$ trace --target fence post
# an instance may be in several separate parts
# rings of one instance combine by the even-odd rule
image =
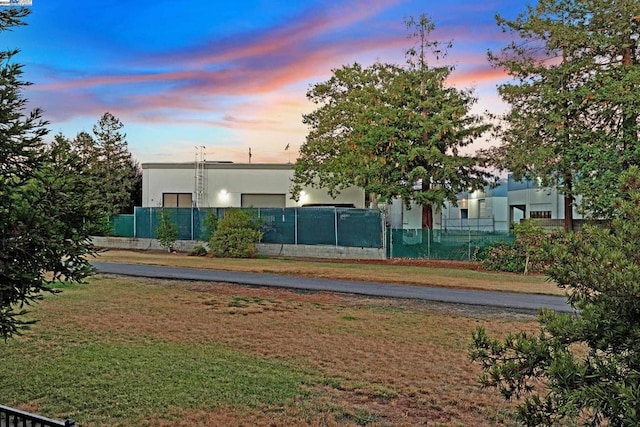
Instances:
[[[471,259],[471,232],[470,223],[468,226],[468,261],[472,260]]]
[[[194,237],[195,231],[194,232],[195,227],[194,210],[194,207],[192,204],[191,209],[191,239],[192,241],[196,239]]]
[[[386,218],[385,214],[381,212],[380,216],[381,220],[381,243],[386,259],[387,243],[387,229]]]
[[[335,243],[336,248],[338,245],[338,225],[337,208],[334,207],[334,227]]]
[[[295,213],[294,218],[294,244],[297,245],[298,243],[298,209],[296,206],[294,213]]]

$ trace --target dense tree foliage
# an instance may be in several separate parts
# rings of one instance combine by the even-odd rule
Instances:
[[[516,178],[541,179],[545,185],[556,187],[565,194],[565,226],[572,229],[572,207],[576,196],[582,196],[581,208],[595,216],[608,217],[612,214],[612,202],[616,194],[615,183],[620,172],[640,161],[640,149],[638,130],[638,113],[640,109],[640,51],[639,47],[640,25],[640,3],[635,0],[610,1],[600,0],[540,0],[512,21],[498,17],[498,24],[506,31],[516,35],[515,40],[500,53],[489,55],[494,64],[507,70],[513,80],[499,87],[500,96],[512,107],[505,117],[506,125],[499,134],[504,143],[487,156],[498,160],[498,165],[513,172]]]
[[[27,102],[21,91],[29,84],[21,80],[23,67],[13,61],[17,50],[0,52],[0,337],[5,339],[18,332],[28,323],[19,316],[24,313],[24,306],[38,300],[53,282],[61,280],[81,280],[92,271],[84,255],[94,252],[88,238],[86,221],[92,222],[93,213],[87,209],[81,196],[87,184],[81,175],[81,159],[60,143],[47,147],[42,140],[47,133],[46,122],[42,119],[40,110],[25,111]],[[28,9],[11,7],[0,9],[0,32],[22,23],[22,19],[28,14]]]
[[[86,202],[106,219],[115,214],[133,212],[134,206],[140,206],[142,197],[142,172],[139,164],[132,156],[128,149],[126,135],[121,132],[123,125],[118,118],[107,112],[101,118],[93,129],[94,136],[86,132],[79,132],[74,139],[70,141],[71,148],[83,161],[85,173],[93,180],[93,188],[86,196]],[[96,229],[95,232],[99,233],[104,230]]]
[[[304,185],[328,188],[332,195],[351,185],[363,187],[367,193],[387,201],[400,197],[406,204],[415,201],[423,206],[423,227],[431,229],[433,222],[432,206],[440,207],[446,200],[457,203],[457,192],[485,187],[489,175],[481,167],[483,162],[479,158],[459,155],[459,149],[469,144],[489,128],[479,117],[469,114],[475,100],[470,91],[446,87],[445,82],[453,68],[449,66],[429,67],[425,57],[430,53],[442,54],[442,45],[427,39],[434,25],[424,15],[418,20],[409,20],[408,25],[417,40],[417,46],[407,52],[408,63],[404,66],[378,63],[368,67],[355,64],[334,70],[331,79],[314,85],[306,95],[319,108],[303,117],[310,130],[295,167],[293,194],[298,194]]]
[[[138,166],[128,149],[128,144],[126,140],[126,135],[120,131],[124,126],[118,118],[107,112],[100,119],[93,129],[96,143],[95,160],[96,175],[101,181],[100,188],[104,198],[105,207],[110,215],[125,212],[131,207],[131,196],[134,191],[138,177],[141,177]]]
[[[568,235],[565,241],[555,247],[552,254],[555,260],[548,270],[549,277],[567,290],[570,303],[577,311],[577,315],[557,313],[545,310],[540,313],[541,330],[537,336],[524,333],[512,334],[503,341],[492,339],[481,329],[474,334],[471,355],[485,368],[484,385],[498,388],[507,399],[526,397],[519,405],[518,417],[528,425],[558,425],[569,420],[583,422],[588,425],[635,426],[640,424],[640,259],[637,243],[640,239],[640,168],[633,166],[621,176],[615,216],[610,227],[589,227],[583,232]]]

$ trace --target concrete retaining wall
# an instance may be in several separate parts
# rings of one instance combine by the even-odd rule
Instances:
[[[381,248],[370,248],[342,247],[318,245],[263,244],[258,244],[257,247],[259,255],[309,258],[346,259],[385,259],[385,250]],[[140,238],[112,237],[102,237],[94,236],[92,239],[94,245],[101,248],[145,250],[164,250],[156,239]],[[200,241],[184,240],[180,240],[175,243],[174,249],[178,251],[191,251],[195,246],[204,244]]]

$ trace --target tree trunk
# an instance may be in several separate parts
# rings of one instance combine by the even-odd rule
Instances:
[[[431,205],[430,204],[428,205],[422,205],[422,229],[432,229],[433,227],[433,210]]]
[[[564,228],[566,232],[573,231],[574,227],[573,209],[574,199],[573,192],[572,177],[570,173],[565,173],[564,178],[565,183],[564,184]]]
[[[567,233],[573,230],[574,223],[573,214],[573,196],[569,194],[564,194],[564,228]]]
[[[369,196],[369,204],[368,208],[371,209],[377,209],[378,207],[379,202],[379,198],[377,194],[375,193],[370,193]]]
[[[431,204],[423,204],[422,207],[422,222],[421,220],[422,229],[433,229],[433,210]],[[423,178],[421,188],[421,192],[426,192],[430,189],[430,185],[428,181]]]

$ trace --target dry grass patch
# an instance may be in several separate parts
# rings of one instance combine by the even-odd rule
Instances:
[[[491,334],[502,336],[509,331],[535,328],[534,316],[512,314],[490,309],[389,299],[363,298],[326,293],[308,293],[220,284],[98,276],[92,279],[90,285],[69,287],[60,296],[50,296],[37,306],[33,315],[41,321],[29,335],[18,340],[23,356],[65,353],[65,348],[96,348],[92,353],[82,350],[83,364],[100,366],[105,355],[132,351],[130,357],[145,377],[143,353],[164,355],[171,363],[181,365],[179,353],[184,352],[185,363],[198,369],[209,349],[223,348],[232,360],[239,356],[246,364],[267,362],[276,379],[289,387],[281,393],[289,399],[272,401],[259,398],[256,404],[242,405],[220,402],[203,390],[192,403],[177,400],[167,410],[139,412],[132,420],[125,411],[109,421],[110,425],[142,424],[149,425],[366,425],[500,425],[508,422],[509,407],[493,392],[480,390],[476,384],[480,371],[467,358],[467,346],[473,329],[483,325]],[[78,420],[92,420],[88,425],[102,425],[101,407],[86,407],[73,414]],[[45,397],[17,402],[24,405],[39,405]],[[292,378],[281,378],[279,363],[291,372]],[[94,399],[113,405],[109,394]],[[110,387],[127,395],[124,383]],[[176,395],[190,394],[189,388],[173,390]],[[162,390],[167,386],[161,382],[153,386]],[[138,401],[155,401],[137,396]]]
[[[169,254],[165,253],[116,250],[109,250],[100,254],[95,260],[102,262],[118,262],[218,270],[276,274],[346,280],[355,280],[452,288],[517,292],[540,294],[563,295],[564,291],[537,274],[526,276],[508,273],[489,272],[458,268],[442,268],[419,266],[319,261],[306,261],[286,259],[237,259],[202,257],[190,257],[180,253]]]

